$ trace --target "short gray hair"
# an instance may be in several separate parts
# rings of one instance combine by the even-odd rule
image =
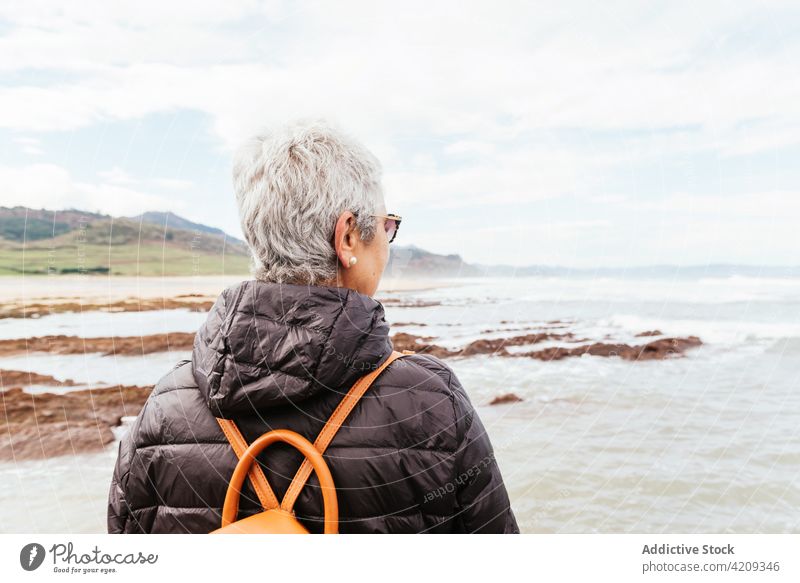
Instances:
[[[346,209],[354,213],[362,240],[368,242],[373,239],[376,229],[373,214],[377,213],[383,194],[381,183],[382,167],[377,158],[350,136],[321,119],[300,119],[283,126],[264,128],[241,146],[233,161],[233,181],[242,228],[251,252],[251,274],[255,279],[279,283],[296,283],[313,285],[335,279],[337,271],[337,259],[333,241],[336,220]]]

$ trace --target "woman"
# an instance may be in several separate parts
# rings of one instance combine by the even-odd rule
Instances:
[[[380,180],[381,168],[377,158],[347,136],[321,122],[300,122],[252,138],[236,155],[233,174],[242,227],[252,254],[252,279],[223,290],[196,336],[192,356],[161,378],[121,444],[109,494],[108,527],[109,533],[206,533],[219,527],[225,492],[238,459],[214,417],[233,419],[249,444],[270,429],[287,428],[313,440],[353,382],[386,360],[393,350],[382,304],[374,299],[399,222],[387,215]],[[454,372],[441,359],[416,353],[389,364],[358,403],[324,454],[336,484],[340,511],[339,528],[342,533],[475,532],[516,533],[518,529],[487,433]],[[257,457],[277,497],[280,501],[302,460],[300,453],[284,444],[275,444]],[[323,516],[319,484],[313,475],[295,503],[296,517],[312,532],[322,532]],[[248,478],[242,490],[239,519],[263,510]]]

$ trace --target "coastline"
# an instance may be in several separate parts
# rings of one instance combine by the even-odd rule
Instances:
[[[6,276],[0,279],[0,302],[5,304],[22,303],[57,304],[66,301],[79,299],[88,303],[104,303],[130,299],[145,299],[187,297],[214,300],[223,289],[251,277],[246,275],[142,277],[118,276],[63,276],[44,276]],[[377,293],[424,290],[455,285],[462,285],[466,282],[456,278],[409,278],[383,277]]]
[[[440,357],[456,374],[490,435],[523,530],[592,532],[601,521],[608,530],[698,528],[696,508],[713,503],[718,511],[702,520],[703,529],[768,529],[779,533],[793,528],[791,513],[774,512],[776,501],[792,506],[797,500],[790,489],[798,449],[768,447],[795,429],[782,413],[795,404],[800,334],[794,288],[779,284],[767,290],[742,280],[717,285],[633,280],[598,280],[590,286],[583,280],[536,278],[437,280],[386,278],[375,296],[385,304],[394,345]],[[0,436],[1,505],[9,509],[3,527],[92,532],[104,528],[103,506],[120,436],[124,434],[155,380],[187,354],[195,324],[203,318],[192,309],[164,308],[182,292],[214,293],[224,278],[112,278],[94,277],[86,294],[138,292],[156,297],[129,301],[139,313],[114,315],[122,306],[88,307],[50,319],[45,306],[40,321],[0,321],[9,331],[0,342],[6,362],[0,364],[0,389],[5,388]],[[76,283],[48,288],[46,277],[26,278],[25,298],[59,294]],[[396,288],[431,289],[453,283],[466,285],[451,290],[391,293]],[[24,300],[27,319],[33,318],[32,300]],[[206,299],[188,296],[179,300],[200,304]],[[766,467],[772,472],[768,481],[758,478]],[[530,503],[532,493],[550,504]],[[696,334],[704,344],[684,343]],[[53,520],[53,503],[64,509]],[[14,290],[2,289],[5,297],[18,297]],[[208,287],[184,287],[205,280]]]

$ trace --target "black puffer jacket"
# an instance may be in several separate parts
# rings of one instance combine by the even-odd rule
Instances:
[[[222,292],[195,338],[192,360],[183,361],[161,379],[121,443],[108,497],[108,532],[113,533],[206,533],[219,527],[226,488],[238,460],[214,416],[234,419],[248,443],[271,429],[288,428],[313,441],[350,385],[389,356],[392,350],[382,303],[348,288],[278,284],[247,280]],[[338,490],[341,533],[496,532],[519,532],[487,433],[453,371],[436,357],[416,353],[398,360],[384,370],[349,416],[324,455]],[[302,460],[300,453],[281,442],[264,450],[257,458],[280,501]],[[295,504],[296,517],[312,532],[322,531],[322,505],[317,478],[313,474]],[[239,519],[263,510],[248,478],[242,491]]]

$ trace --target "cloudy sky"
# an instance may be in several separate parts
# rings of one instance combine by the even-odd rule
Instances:
[[[240,140],[263,124],[298,117],[326,117],[360,138],[382,161],[388,209],[405,217],[398,240],[441,253],[459,253],[469,262],[563,265],[581,267],[724,263],[800,265],[800,2],[743,2],[341,2],[165,1],[44,3],[28,0],[0,5],[0,205],[87,209],[121,216],[166,209],[241,236],[230,179],[231,155]]]

